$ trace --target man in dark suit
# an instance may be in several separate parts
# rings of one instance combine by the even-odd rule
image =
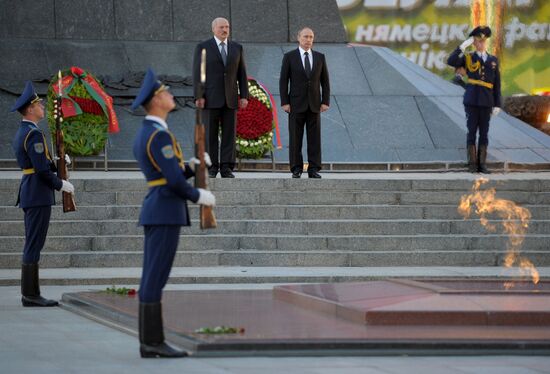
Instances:
[[[134,142],[133,151],[150,189],[143,201],[139,222],[145,229],[143,268],[139,291],[139,333],[141,357],[147,358],[162,357],[185,357],[187,352],[176,349],[165,343],[163,329],[161,301],[163,288],[167,282],[179,241],[181,226],[190,226],[190,221],[187,204],[187,200],[203,205],[215,206],[215,197],[210,191],[194,188],[186,180],[193,176],[197,160],[192,158],[185,164],[179,142],[168,128],[167,119],[169,112],[175,108],[174,100],[167,87],[159,81],[153,71],[149,69],[146,74],[139,93],[132,105],[132,110],[143,106],[147,114]],[[204,158],[209,162],[206,153]]]
[[[310,28],[306,27],[299,31],[297,36],[299,44],[298,48],[285,54],[283,58],[280,76],[280,87],[281,103],[283,110],[289,114],[289,156],[290,168],[293,178],[300,178],[303,170],[303,161],[301,149],[303,140],[304,125],[307,133],[308,173],[309,178],[321,178],[319,172],[321,168],[321,128],[320,113],[328,110],[330,102],[330,90],[328,68],[323,54],[312,50],[314,34]]]
[[[212,23],[212,29],[214,37],[198,44],[195,50],[193,65],[193,75],[196,105],[205,109],[206,125],[206,138],[207,151],[210,155],[212,162],[209,172],[210,178],[215,178],[219,170],[223,178],[234,178],[232,171],[235,165],[236,153],[235,143],[236,137],[236,113],[239,106],[245,108],[248,103],[248,87],[246,70],[242,45],[228,40],[229,34],[229,22],[224,18],[216,18]],[[206,52],[206,80],[204,92],[202,97],[198,97],[198,89],[200,81],[200,71],[201,53],[204,48]],[[218,157],[218,135],[221,126],[221,145],[220,154]]]
[[[469,38],[460,45],[449,57],[447,63],[456,68],[465,68],[468,79],[466,84],[463,102],[465,108],[467,123],[467,153],[469,172],[490,173],[486,166],[489,124],[491,116],[499,113],[501,105],[501,85],[498,58],[487,53],[486,42],[491,35],[491,29],[486,26],[478,26],[469,34]],[[465,52],[466,48],[474,44],[476,52]],[[476,153],[476,137],[479,130],[478,148]]]
[[[75,187],[69,182],[58,178],[55,173],[56,169],[49,151],[44,133],[38,126],[38,122],[44,118],[44,106],[41,99],[37,95],[31,82],[27,82],[24,91],[12,108],[11,112],[17,111],[23,116],[22,121],[13,141],[13,147],[18,164],[23,174],[16,204],[24,210],[25,242],[22,259],[22,276],[21,281],[22,305],[26,307],[49,307],[58,305],[57,301],[43,298],[40,294],[39,281],[39,265],[40,253],[45,243],[51,215],[51,206],[55,204],[54,190],[73,193]]]

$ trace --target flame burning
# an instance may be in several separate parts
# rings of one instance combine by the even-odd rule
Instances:
[[[504,261],[504,266],[509,268],[516,264],[519,268],[520,274],[530,276],[534,284],[538,283],[540,278],[538,272],[532,262],[527,259],[520,256],[520,249],[525,237],[531,215],[529,210],[509,200],[496,198],[496,192],[495,188],[489,188],[485,190],[480,190],[480,187],[489,181],[484,178],[479,178],[474,183],[471,194],[462,196],[458,209],[458,211],[465,219],[470,217],[475,206],[475,214],[479,216],[481,224],[490,231],[495,232],[498,228],[489,222],[488,215],[496,215],[502,220],[501,223],[503,230],[508,236],[507,251]],[[506,290],[514,286],[505,284]]]

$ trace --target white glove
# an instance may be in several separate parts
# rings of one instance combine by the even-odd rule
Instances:
[[[72,161],[71,160],[68,154],[65,154],[65,161],[67,166],[71,164]],[[58,161],[60,159],[57,155],[53,157],[54,162],[55,161]]]
[[[500,107],[493,107],[491,115],[492,114],[494,116],[498,115],[500,113],[501,109]]]
[[[464,41],[459,47],[462,52],[464,52],[466,48],[473,44],[474,40],[474,37],[470,37]]]
[[[215,206],[216,201],[215,197],[210,191],[200,188],[198,189],[200,194],[197,204],[202,205],[211,206]]]
[[[194,173],[195,171],[195,165],[199,165],[200,164],[200,160],[195,157],[193,157],[189,159],[189,166]],[[212,165],[211,160],[209,155],[205,151],[204,155],[205,163],[207,167],[210,167]]]
[[[70,194],[74,193],[74,187],[70,182],[63,180],[62,179],[62,184],[61,191],[63,192],[72,193]]]
[[[208,153],[206,151],[204,154],[204,158],[206,166],[208,167],[212,166],[211,158],[210,157]]]

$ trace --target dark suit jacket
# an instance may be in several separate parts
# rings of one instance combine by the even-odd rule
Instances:
[[[199,99],[200,68],[201,52],[203,48],[206,49],[206,81],[204,94],[201,96],[205,98],[205,108],[210,109],[221,108],[225,106],[232,109],[238,109],[239,92],[241,98],[248,98],[248,87],[246,70],[242,46],[235,42],[227,41],[227,63],[225,67],[220,53],[214,37],[198,44],[195,50],[193,65],[193,73],[194,91],[195,99]]]
[[[464,105],[484,107],[501,107],[502,102],[501,95],[501,84],[498,59],[494,56],[488,54],[487,58],[485,62],[474,52],[468,52],[471,56],[473,65],[479,62],[480,66],[476,71],[472,72],[466,68],[468,78],[482,81],[493,84],[493,88],[488,88],[483,86],[471,84],[466,84],[466,89],[463,102]],[[464,54],[458,47],[448,58],[447,64],[454,67],[465,67],[466,63]]]
[[[280,87],[281,105],[290,104],[292,112],[306,112],[309,106],[311,112],[319,113],[321,104],[330,105],[330,87],[328,70],[324,55],[313,50],[313,63],[311,76],[308,80],[302,63],[299,49],[298,48],[285,54],[283,58],[279,83]],[[289,80],[290,82],[290,91],[289,88]]]

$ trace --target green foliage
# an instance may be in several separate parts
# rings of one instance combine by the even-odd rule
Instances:
[[[204,334],[229,334],[244,333],[244,328],[239,328],[224,326],[217,326],[215,327],[202,327],[198,329],[195,330],[195,333]]]
[[[273,132],[272,131],[268,133],[259,137],[259,138],[250,140],[244,139],[237,137],[236,144],[236,150],[238,158],[249,159],[259,159],[263,157],[266,153],[274,149],[273,142],[272,143]]]
[[[65,152],[73,156],[91,156],[99,154],[104,148],[108,137],[108,119],[106,115],[96,115],[88,113],[82,113],[81,115],[65,118],[62,127],[64,138]],[[55,75],[50,82],[47,98],[47,118],[52,138],[55,144],[55,120],[53,117],[53,105],[56,99],[52,85],[57,84],[57,75]],[[93,99],[82,84],[77,82],[68,95],[87,99]],[[61,73],[65,76],[72,73],[67,69]],[[88,74],[95,79],[93,75],[88,72]]]
[[[131,296],[136,294],[136,290],[132,288],[120,287],[117,288],[114,284],[112,287],[107,287],[105,291],[104,292],[112,294],[124,295],[128,295]]]
[[[72,155],[84,156],[97,155],[103,150],[107,139],[108,129],[108,125],[106,122],[102,123],[97,120],[98,116],[86,113],[83,114],[76,117],[77,119],[69,123],[65,122],[62,126],[64,137],[65,146],[68,153]]]

